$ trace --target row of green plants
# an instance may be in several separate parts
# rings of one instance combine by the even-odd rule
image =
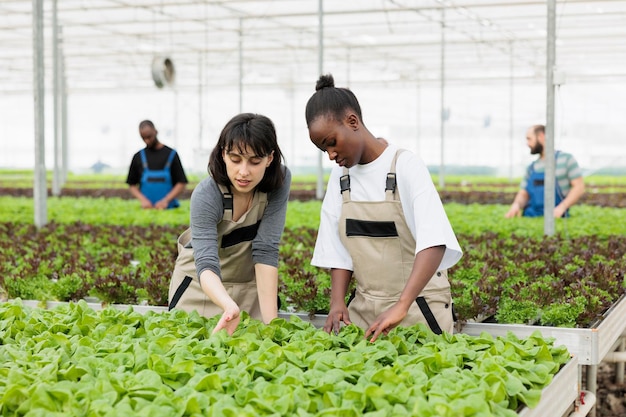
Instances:
[[[577,207],[573,218],[556,220],[557,235],[544,237],[542,219],[503,219],[504,206],[447,204],[446,208],[464,253],[462,260],[449,271],[457,316],[460,321],[491,318],[504,323],[536,323],[555,326],[584,327],[591,325],[625,293],[624,272],[626,268],[626,228],[622,210],[583,206]],[[60,199],[51,200],[50,211],[54,220],[40,230],[26,220],[0,223],[0,286],[6,298],[69,301],[92,296],[108,303],[166,305],[169,282],[176,255],[176,238],[187,227],[188,207],[166,211],[141,211],[130,201],[106,199]],[[288,208],[287,223],[280,249],[280,296],[283,309],[316,314],[327,312],[330,287],[329,272],[310,265],[321,204],[317,201],[304,203],[291,201]],[[5,199],[5,207],[16,217],[27,212],[23,199]]]
[[[182,200],[180,208],[174,210],[156,211],[140,209],[136,201],[117,198],[98,198],[52,197],[47,200],[47,220],[51,223],[69,224],[78,222],[93,225],[131,225],[144,226],[161,225],[175,227],[186,227],[189,222],[189,200]],[[542,218],[521,218],[505,219],[504,216],[508,209],[508,205],[496,204],[471,204],[445,203],[445,209],[456,234],[479,235],[486,232],[494,232],[501,236],[509,236],[514,234],[518,236],[540,238],[544,235],[544,224]],[[556,234],[569,238],[590,235],[605,238],[610,235],[626,235],[626,223],[624,219],[624,210],[619,208],[578,205],[571,209],[572,217],[565,219],[555,219],[554,228]],[[0,223],[9,223],[34,225],[34,206],[32,198],[0,196]],[[286,228],[305,226],[317,228],[322,203],[318,200],[305,201],[288,201]]]
[[[62,186],[62,191],[72,191],[77,190],[92,191],[100,189],[123,190],[130,196],[126,182],[126,173],[120,174],[77,174],[69,173],[67,179]],[[0,169],[0,189],[9,195],[11,189],[32,189],[34,182],[34,175],[33,171],[27,170],[16,170]],[[293,175],[292,186],[297,189],[316,189],[316,175]],[[185,172],[189,182],[186,189],[191,190],[204,178],[208,175],[208,172],[199,173],[197,172]],[[53,172],[46,172],[46,183],[48,190],[52,190],[53,180]],[[327,181],[328,174],[324,177]]]
[[[605,239],[589,236],[568,239],[558,236],[537,239],[517,236],[503,237],[491,232],[479,235],[458,235],[459,241],[465,252],[461,261],[449,270],[455,312],[459,322],[492,320],[501,323],[516,323],[563,327],[591,327],[599,321],[607,310],[626,294],[626,235],[613,235]],[[281,291],[296,309],[313,313],[326,313],[329,307],[330,278],[327,272],[310,266],[315,230],[306,228],[287,231],[284,260],[281,264]]]
[[[395,329],[374,343],[364,340],[363,330],[353,325],[343,327],[338,334],[329,334],[294,316],[290,320],[276,319],[266,325],[243,314],[242,323],[231,337],[224,331],[211,334],[218,318],[208,319],[179,310],[156,314],[106,308],[95,312],[85,302],[71,303],[48,310],[28,308],[17,300],[0,304],[0,413],[4,416],[178,416],[366,416],[515,417],[522,408],[538,406],[542,391],[571,357],[564,346],[555,346],[537,332],[522,340],[511,333],[504,337],[493,337],[485,333],[478,337],[456,334],[435,335],[423,325]]]
[[[484,175],[445,175],[445,189],[469,191],[517,191],[521,178],[508,178]],[[126,173],[117,174],[109,173],[87,173],[81,174],[69,173],[66,181],[63,186],[68,189],[81,189],[112,188],[127,189],[126,181]],[[623,193],[626,189],[626,182],[623,177],[615,175],[593,175],[585,177],[585,183],[589,192],[600,192],[604,193],[619,192]],[[33,188],[34,174],[33,170],[0,169],[0,188]],[[293,183],[299,188],[316,189],[317,176],[313,174],[298,174],[293,172]],[[207,175],[207,173],[187,172],[189,183],[191,188]],[[47,171],[46,176],[48,189],[52,187],[53,177],[53,171]],[[435,185],[439,186],[439,177],[433,173],[432,178]],[[328,173],[324,173],[324,184],[328,179]]]
[[[602,318],[602,314],[626,293],[625,273],[626,269],[626,235],[614,235],[602,240],[594,236],[585,236],[569,239],[558,236],[537,239],[521,238],[515,235],[503,238],[491,233],[486,233],[479,236],[461,236],[464,246],[469,254],[450,270],[455,307],[462,319],[490,317],[501,323],[520,323],[564,327],[591,327]]]

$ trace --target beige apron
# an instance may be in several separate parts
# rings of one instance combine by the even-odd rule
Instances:
[[[353,275],[356,280],[356,292],[348,307],[351,321],[365,330],[373,323],[377,316],[392,306],[399,298],[408,280],[414,264],[416,243],[405,219],[395,177],[396,163],[398,156],[403,150],[398,150],[392,162],[390,172],[387,177],[386,197],[384,201],[357,202],[350,200],[349,178],[348,169],[344,169],[344,174],[340,179],[343,201],[339,225],[340,238],[350,254],[353,262]],[[406,317],[399,325],[408,326],[421,322],[427,324],[434,332],[439,334],[443,331],[453,333],[452,299],[446,270],[441,270],[434,275],[409,310]]]
[[[241,310],[249,313],[251,317],[261,320],[261,315],[256,284],[254,264],[252,257],[252,241],[256,234],[258,226],[267,205],[267,193],[255,192],[250,209],[237,221],[232,221],[233,207],[233,201],[232,196],[225,187],[220,185],[224,201],[224,212],[222,220],[217,226],[218,242],[218,253],[223,284],[230,297],[237,303]],[[194,310],[208,318],[212,317],[223,312],[221,308],[212,302],[202,289],[197,275],[191,240],[191,229],[189,228],[179,236],[177,243],[178,249],[178,255],[170,284],[168,297],[169,309],[177,308],[190,312]]]

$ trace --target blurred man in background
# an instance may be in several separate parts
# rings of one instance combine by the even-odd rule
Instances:
[[[544,187],[545,165],[544,151],[545,143],[545,125],[534,125],[528,129],[526,139],[532,155],[539,155],[538,159],[530,164],[520,185],[520,189],[516,195],[512,204],[505,216],[509,218],[522,215],[530,217],[544,216]],[[584,193],[585,189],[582,172],[576,160],[571,154],[560,151],[555,151],[555,199],[554,218],[569,216],[568,209],[580,199]]]
[[[139,125],[139,133],[146,147],[135,154],[132,159],[126,183],[129,184],[131,194],[140,201],[142,208],[154,208],[159,209],[174,208],[180,206],[177,198],[184,190],[188,181],[178,155],[176,151],[160,142],[157,137],[158,132],[151,120],[144,120]]]

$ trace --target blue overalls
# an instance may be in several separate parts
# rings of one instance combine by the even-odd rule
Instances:
[[[526,187],[529,197],[528,202],[522,214],[527,217],[536,217],[544,215],[544,188],[545,173],[535,171],[533,162],[529,168],[529,174]],[[558,183],[555,179],[555,207],[565,198]],[[569,210],[566,210],[562,217],[569,217]],[[558,150],[555,155],[555,160],[558,158]]]
[[[141,149],[140,153],[143,169],[140,185],[141,192],[154,204],[166,196],[171,190],[173,186],[170,167],[176,153],[174,149],[170,153],[164,168],[160,170],[149,170],[147,160],[145,153],[145,149]],[[173,199],[168,205],[168,209],[179,207],[179,203],[177,199]]]

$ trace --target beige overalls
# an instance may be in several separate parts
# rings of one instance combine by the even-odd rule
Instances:
[[[352,257],[356,289],[355,295],[348,306],[351,321],[365,330],[373,323],[377,316],[392,306],[399,298],[411,273],[414,264],[416,242],[405,220],[395,176],[397,157],[404,150],[398,150],[392,162],[386,185],[386,199],[382,201],[355,202],[350,199],[349,170],[344,168],[344,173],[340,180],[343,200],[339,226],[340,239]],[[436,333],[440,334],[442,330],[452,334],[453,328],[452,299],[446,270],[441,270],[434,275],[409,310],[400,326],[408,326],[421,322],[426,324]]]
[[[225,187],[220,185],[223,196],[224,206],[224,212],[222,220],[217,226],[218,242],[218,253],[223,285],[232,299],[237,303],[241,310],[249,313],[251,317],[262,320],[259,304],[251,246],[267,204],[267,193],[255,192],[250,209],[237,221],[232,221],[233,209],[233,201],[232,196]],[[180,236],[177,241],[178,255],[170,284],[168,297],[170,310],[174,308],[179,308],[189,312],[195,310],[200,314],[208,318],[223,313],[222,309],[211,301],[202,289],[197,275],[193,252],[191,245],[191,229],[187,228]]]

